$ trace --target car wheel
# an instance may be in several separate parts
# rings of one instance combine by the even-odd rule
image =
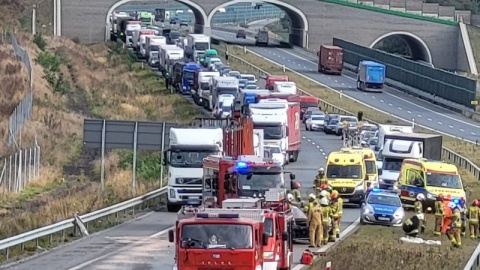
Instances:
[[[366,224],[363,219],[364,218],[360,217],[360,223],[361,225],[365,225]]]

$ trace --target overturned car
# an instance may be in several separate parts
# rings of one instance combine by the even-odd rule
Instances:
[[[292,225],[293,233],[293,242],[295,243],[299,243],[308,242],[309,240],[309,234],[308,221],[307,217],[303,211],[299,208],[294,206],[292,206],[292,213],[294,218],[293,221],[293,227]]]

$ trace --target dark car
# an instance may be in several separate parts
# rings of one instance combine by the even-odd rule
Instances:
[[[189,23],[189,21],[187,20],[181,20],[179,24],[181,28],[181,26],[183,26],[188,27]]]
[[[241,38],[246,39],[246,31],[241,29],[237,31],[236,38]]]
[[[170,20],[170,24],[177,24],[177,20],[173,18],[173,19]]]

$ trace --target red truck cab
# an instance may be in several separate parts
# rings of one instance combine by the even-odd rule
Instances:
[[[169,241],[175,244],[175,264],[174,269],[183,270],[206,270],[211,269],[234,270],[251,270],[262,269],[264,261],[263,256],[263,249],[268,243],[268,238],[264,230],[264,223],[265,217],[262,210],[250,209],[208,209],[195,213],[194,217],[177,220],[176,229],[169,231]]]
[[[281,82],[285,82],[289,81],[289,79],[287,75],[268,75],[266,78],[266,88],[271,91],[274,89],[274,82],[278,81]]]
[[[311,107],[315,107],[318,108],[319,104],[319,100],[317,97],[309,96],[300,96],[300,106],[301,110],[300,114],[300,118],[303,119],[303,115],[306,111],[307,109]]]

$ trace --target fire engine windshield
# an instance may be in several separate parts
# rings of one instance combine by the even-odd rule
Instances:
[[[239,180],[239,190],[243,191],[244,194],[238,194],[241,195],[252,195],[254,194],[246,194],[250,191],[253,192],[266,191],[272,188],[281,188],[283,185],[283,175],[279,172],[272,173],[270,172],[255,172],[246,176],[241,174],[238,176]]]
[[[457,189],[461,189],[462,187],[462,183],[459,175],[450,174],[432,173],[427,173],[426,180],[427,178],[427,186],[437,187],[448,188]]]
[[[187,241],[186,246],[189,248],[199,249],[212,248],[237,249],[253,249],[253,239],[252,226],[243,224],[223,224],[219,223],[211,224],[205,224],[197,223],[195,224],[186,224],[182,226],[181,237],[181,241]]]
[[[359,165],[351,165],[347,166],[337,165],[329,165],[327,168],[327,178],[346,179],[363,179],[362,176],[362,167]]]
[[[203,164],[203,159],[217,152],[213,151],[189,151],[171,150],[170,155],[170,159],[169,163],[171,167],[194,168],[202,168]]]

